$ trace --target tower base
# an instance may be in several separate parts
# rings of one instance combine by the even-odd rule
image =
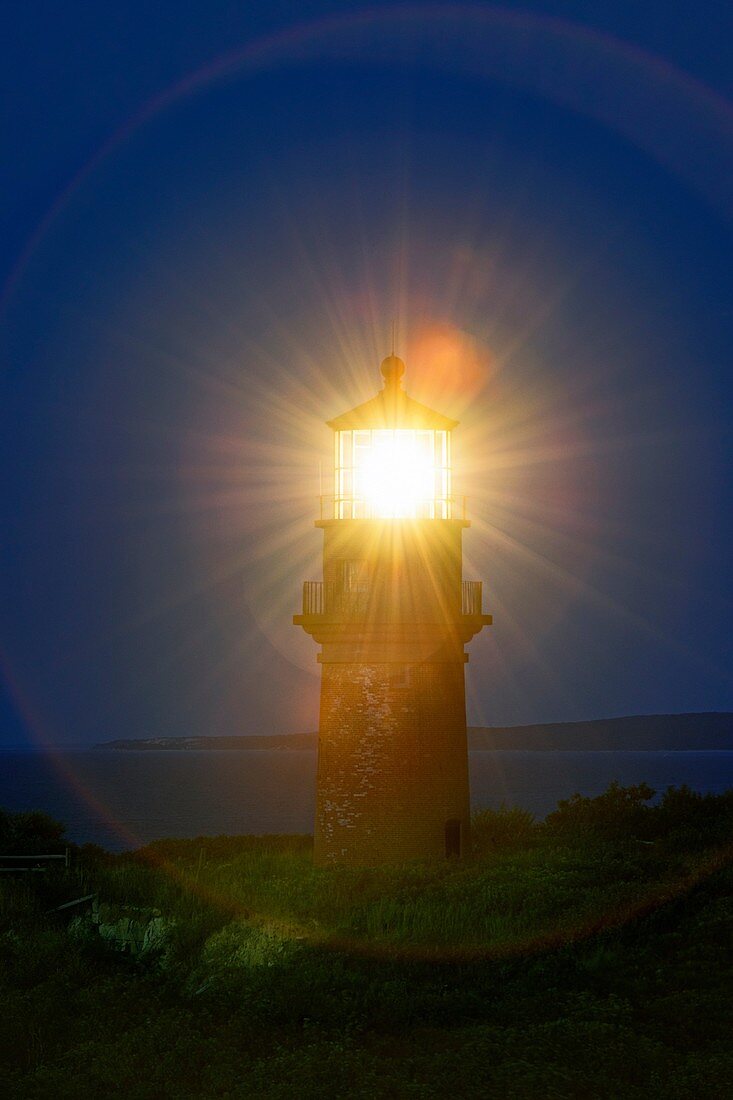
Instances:
[[[454,661],[409,664],[398,662],[371,663],[327,662],[322,659],[322,677],[314,860],[320,866],[333,863],[361,866],[458,857],[469,849],[470,812],[465,707],[464,664]]]

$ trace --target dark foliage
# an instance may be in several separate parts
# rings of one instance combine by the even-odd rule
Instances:
[[[604,793],[594,798],[584,797],[577,793],[567,800],[560,800],[557,810],[547,816],[545,826],[548,832],[560,835],[576,836],[592,833],[609,838],[629,836],[640,837],[646,835],[649,818],[647,803],[654,797],[655,791],[645,783],[623,788],[615,780]]]
[[[545,826],[519,810],[500,809],[477,817],[477,852],[468,863],[355,870],[311,868],[309,838],[214,838],[160,842],[140,852],[113,857],[90,848],[80,851],[68,888],[94,885],[108,905],[153,906],[168,922],[161,948],[137,960],[113,951],[79,925],[73,935],[47,918],[33,885],[3,882],[0,896],[0,1091],[22,1098],[120,1095],[131,1098],[333,1098],[452,1097],[510,1100],[581,1098],[711,1100],[733,1094],[730,986],[733,979],[733,871],[728,859],[733,832],[732,796],[701,796],[685,788],[671,790],[655,803],[648,787],[613,788],[597,799],[569,798]]]
[[[0,810],[0,853],[13,853],[20,850],[31,852],[35,852],[49,846],[51,851],[56,851],[63,842],[66,827],[42,811],[14,812]]]
[[[731,839],[733,824],[733,790],[720,795],[698,793],[685,786],[668,788],[659,801],[653,803],[656,793],[647,783],[624,788],[614,781],[602,795],[592,798],[574,794],[570,799],[560,801],[557,810],[547,816],[543,828],[550,835],[561,837],[597,836],[606,839],[660,841],[697,848]]]
[[[492,851],[510,850],[527,846],[536,830],[534,815],[527,811],[518,807],[507,807],[503,804],[497,809],[486,809],[475,814],[471,823],[471,837],[475,854],[485,854]]]

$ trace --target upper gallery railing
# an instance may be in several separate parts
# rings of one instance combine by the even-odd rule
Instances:
[[[351,618],[358,618],[366,615],[372,590],[367,586],[350,590],[329,582],[317,581],[305,581],[303,585],[303,615],[308,617],[345,616]],[[461,581],[461,616],[482,616],[482,581]]]

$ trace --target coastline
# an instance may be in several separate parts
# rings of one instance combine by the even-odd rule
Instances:
[[[733,751],[733,713],[700,712],[687,714],[630,716],[561,723],[548,723],[507,727],[468,727],[468,751],[692,751]],[[126,752],[155,751],[185,752],[190,751],[316,751],[318,736],[316,732],[293,734],[126,738],[100,742],[92,746],[95,750]]]

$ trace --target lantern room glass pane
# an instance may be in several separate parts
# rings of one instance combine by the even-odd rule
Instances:
[[[352,463],[352,433],[349,431],[337,433],[340,441],[339,454],[341,467],[351,467]]]
[[[449,445],[449,432],[418,429],[361,429],[337,432],[335,444],[336,465],[335,474],[335,518],[414,518],[447,519],[451,516]]]

